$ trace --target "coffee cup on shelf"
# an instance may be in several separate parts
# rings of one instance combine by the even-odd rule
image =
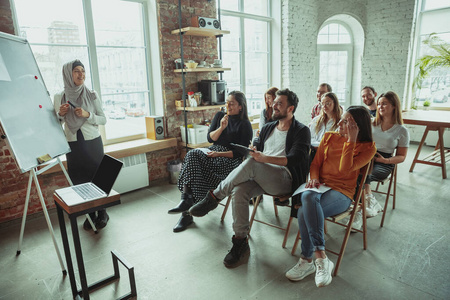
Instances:
[[[214,59],[214,64],[217,65],[221,65],[222,63],[223,62],[219,59]]]

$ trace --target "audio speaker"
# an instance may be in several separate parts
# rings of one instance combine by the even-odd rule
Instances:
[[[200,17],[192,17],[191,20],[191,26],[194,27],[204,28],[211,29],[220,29],[220,22],[216,19],[212,18]]]
[[[164,139],[164,124],[163,117],[161,116],[150,116],[145,118],[146,122],[146,124],[147,138],[157,140]]]

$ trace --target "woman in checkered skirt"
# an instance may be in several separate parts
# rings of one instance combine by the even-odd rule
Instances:
[[[184,230],[193,222],[193,218],[187,211],[193,204],[203,199],[204,195],[210,190],[215,188],[235,168],[242,162],[245,151],[232,147],[230,143],[239,144],[246,147],[250,144],[252,138],[253,132],[251,124],[248,118],[246,98],[242,92],[234,91],[228,94],[226,105],[227,113],[220,111],[214,117],[209,129],[207,136],[209,142],[214,144],[206,149],[194,149],[188,152],[185,158],[178,180],[178,186],[181,192],[181,202],[175,207],[168,211],[169,214],[182,213],[181,217],[174,228],[174,232],[179,232]]]

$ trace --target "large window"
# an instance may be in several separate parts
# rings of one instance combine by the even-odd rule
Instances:
[[[434,34],[434,38],[438,40],[437,43],[445,43],[450,46],[450,2],[443,0],[423,0],[421,4],[421,9],[418,16],[417,28],[416,45],[415,53],[412,64],[416,64],[418,59],[426,55],[435,56],[439,54],[427,44],[423,42],[428,38],[430,34]],[[431,108],[442,110],[450,110],[450,69],[447,65],[433,69],[421,83],[419,88],[413,89],[411,106],[421,107],[427,100]],[[414,77],[418,72],[418,66],[412,68]]]
[[[145,116],[150,114],[150,98],[148,56],[148,48],[144,37],[147,36],[145,10],[142,1],[100,0],[14,0],[15,7],[20,35],[28,39],[47,87],[52,96],[63,90],[62,67],[64,63],[79,58],[86,67],[86,85],[99,93],[103,103],[103,109],[107,118],[107,124],[101,130],[105,144],[136,138],[144,137],[145,129]]]
[[[262,108],[264,99],[263,94],[271,86],[270,66],[270,62],[271,53],[270,49],[271,37],[271,24],[272,20],[269,0],[256,0],[252,1],[236,0],[225,0],[220,2],[222,30],[230,30],[230,35],[225,35],[222,39],[222,57],[224,65],[231,67],[231,71],[224,72],[223,78],[227,83],[228,90],[238,90],[242,91],[246,94],[248,105],[249,115],[259,115]]]
[[[337,23],[335,21],[322,27],[317,38],[319,62],[319,83],[327,83],[331,85],[333,91],[337,96],[342,106],[345,107],[349,106],[350,102],[350,88],[352,80],[351,75],[353,55],[353,50],[352,37],[349,30],[343,24]]]

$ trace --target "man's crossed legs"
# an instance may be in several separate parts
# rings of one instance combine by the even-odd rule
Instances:
[[[247,241],[247,236],[249,229],[249,208],[248,199],[265,193],[275,195],[289,194],[292,190],[292,180],[291,175],[287,168],[276,165],[257,162],[252,158],[248,158],[238,167],[231,172],[218,186],[214,191],[209,191],[204,199],[193,206],[189,211],[191,215],[198,217],[204,216],[210,211],[216,208],[221,200],[230,195],[232,199],[233,227],[235,234],[232,239],[233,247],[225,258],[223,263],[228,267],[235,267],[248,256],[250,250]]]

